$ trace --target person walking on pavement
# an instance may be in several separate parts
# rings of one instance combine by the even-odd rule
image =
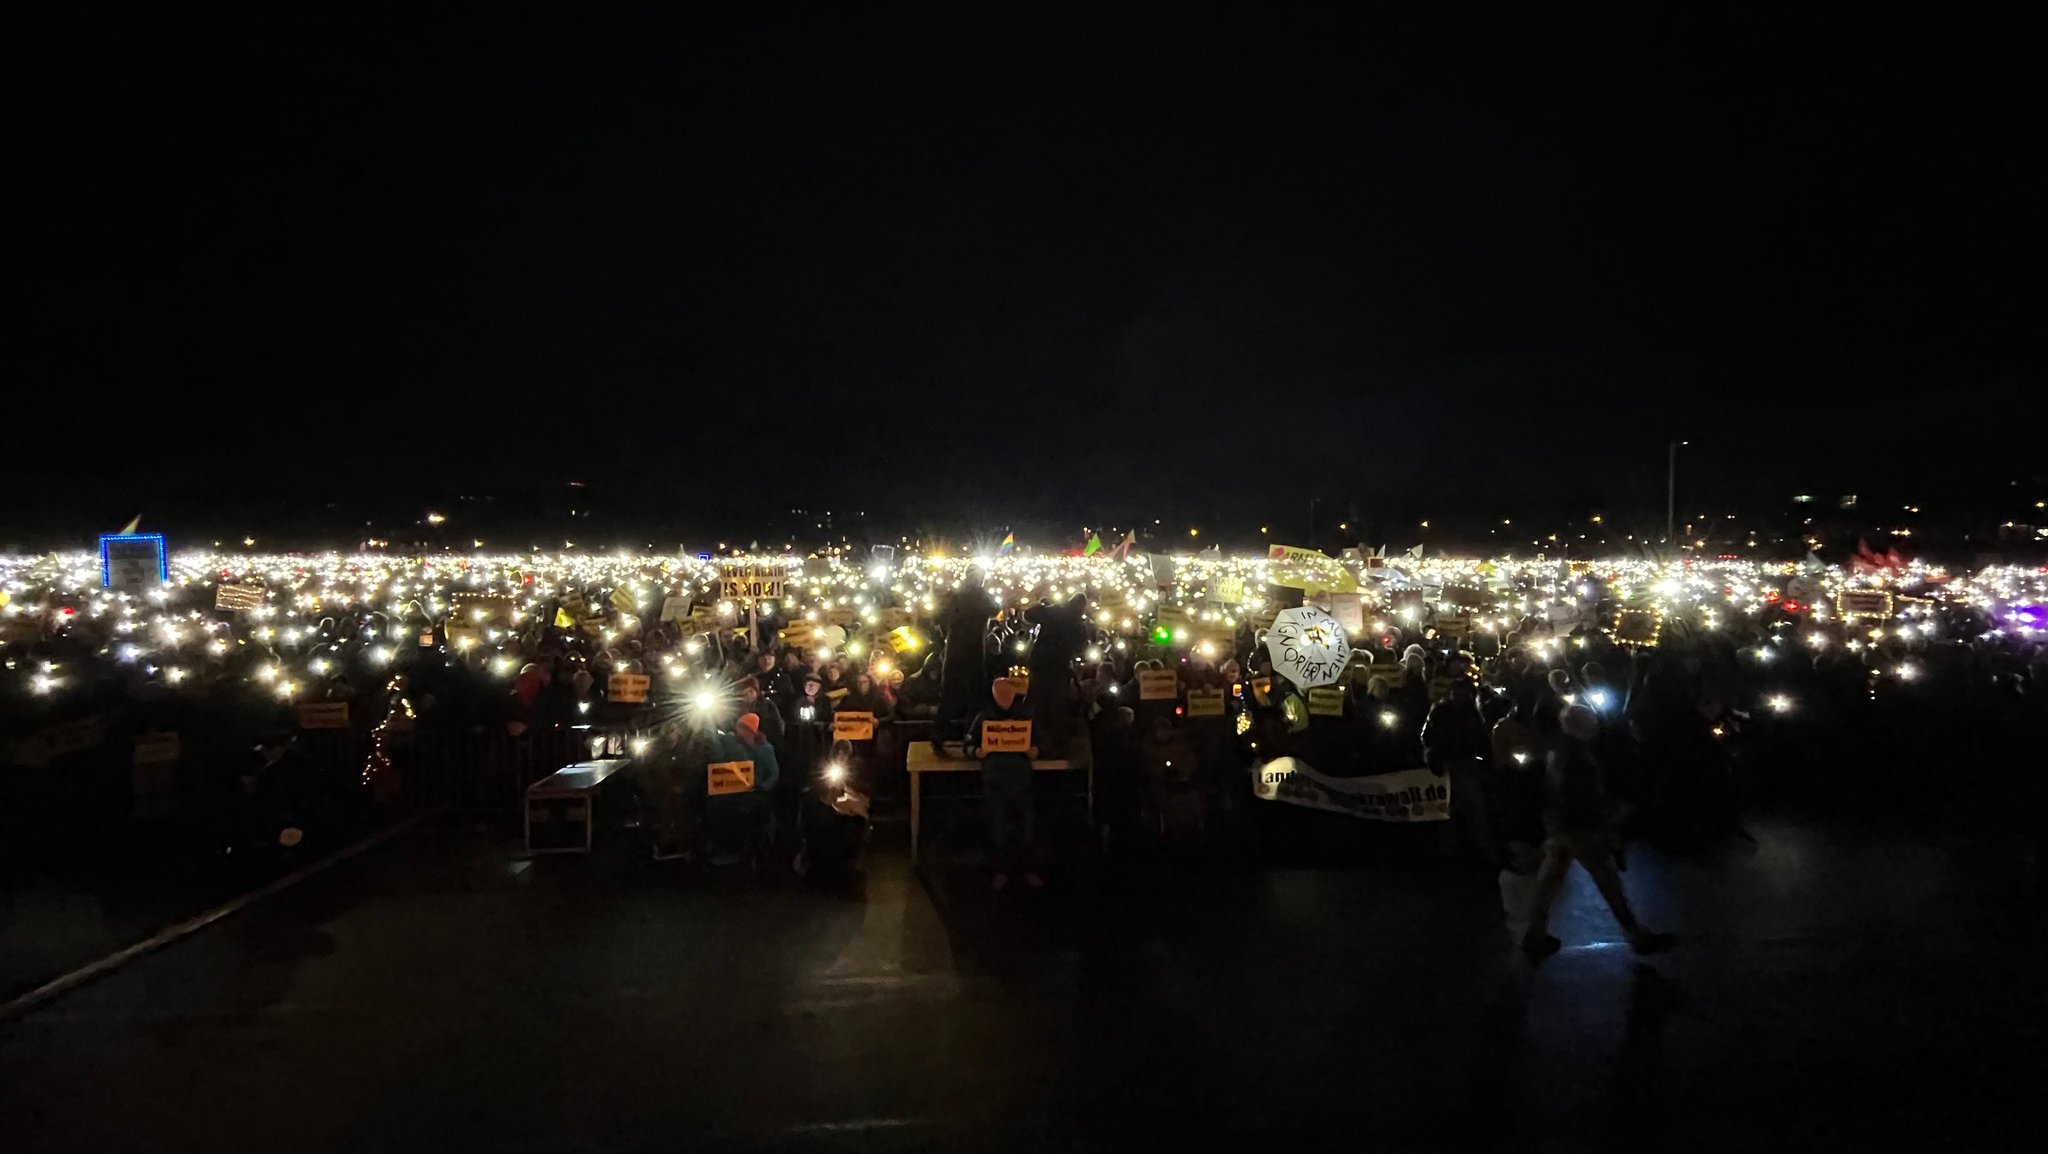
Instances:
[[[1618,869],[1612,807],[1601,780],[1601,768],[1595,750],[1599,732],[1599,714],[1584,705],[1571,705],[1560,714],[1561,735],[1546,759],[1544,794],[1545,853],[1531,898],[1522,949],[1535,962],[1558,952],[1562,942],[1548,932],[1548,917],[1572,863],[1576,860],[1593,881],[1637,954],[1652,954],[1670,947],[1672,936],[1644,929],[1631,909]]]

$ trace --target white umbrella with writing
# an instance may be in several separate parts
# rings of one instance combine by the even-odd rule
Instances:
[[[1336,683],[1341,677],[1350,658],[1351,648],[1344,630],[1330,614],[1313,605],[1280,610],[1266,636],[1266,645],[1276,671],[1303,689]]]

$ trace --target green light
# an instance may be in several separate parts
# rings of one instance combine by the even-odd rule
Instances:
[[[1158,625],[1152,630],[1151,639],[1156,645],[1168,645],[1172,640],[1172,631],[1164,625]]]

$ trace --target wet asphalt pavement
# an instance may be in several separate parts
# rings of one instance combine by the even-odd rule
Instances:
[[[1534,971],[1510,947],[1525,880],[1439,866],[1177,870],[1161,866],[1067,866],[1045,892],[989,895],[971,867],[935,868],[923,881],[885,828],[859,899],[729,871],[707,878],[635,861],[518,860],[506,835],[459,822],[424,826],[0,1028],[0,1144],[10,1151],[829,1149],[1434,1148],[1845,1149],[1884,1143],[2000,1149],[2028,1143],[2046,1057],[2040,900],[2016,858],[1962,839],[1772,818],[1751,823],[1758,844],[1680,860],[1638,850],[1626,878],[1645,922],[1683,935],[1677,950],[1644,963],[1631,956],[1583,875],[1574,875],[1554,925],[1567,948]]]

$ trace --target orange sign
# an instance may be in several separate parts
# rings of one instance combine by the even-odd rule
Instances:
[[[607,698],[611,703],[642,704],[647,701],[650,683],[650,675],[618,672],[609,675],[607,682]]]
[[[854,711],[835,714],[833,725],[833,736],[835,740],[873,740],[876,722],[874,713]]]
[[[984,754],[995,753],[1028,753],[1031,747],[1032,722],[1027,720],[985,720],[982,725],[980,749]]]
[[[737,762],[711,763],[707,768],[707,792],[711,797],[748,792],[754,788],[754,764],[750,761],[735,761]]]

